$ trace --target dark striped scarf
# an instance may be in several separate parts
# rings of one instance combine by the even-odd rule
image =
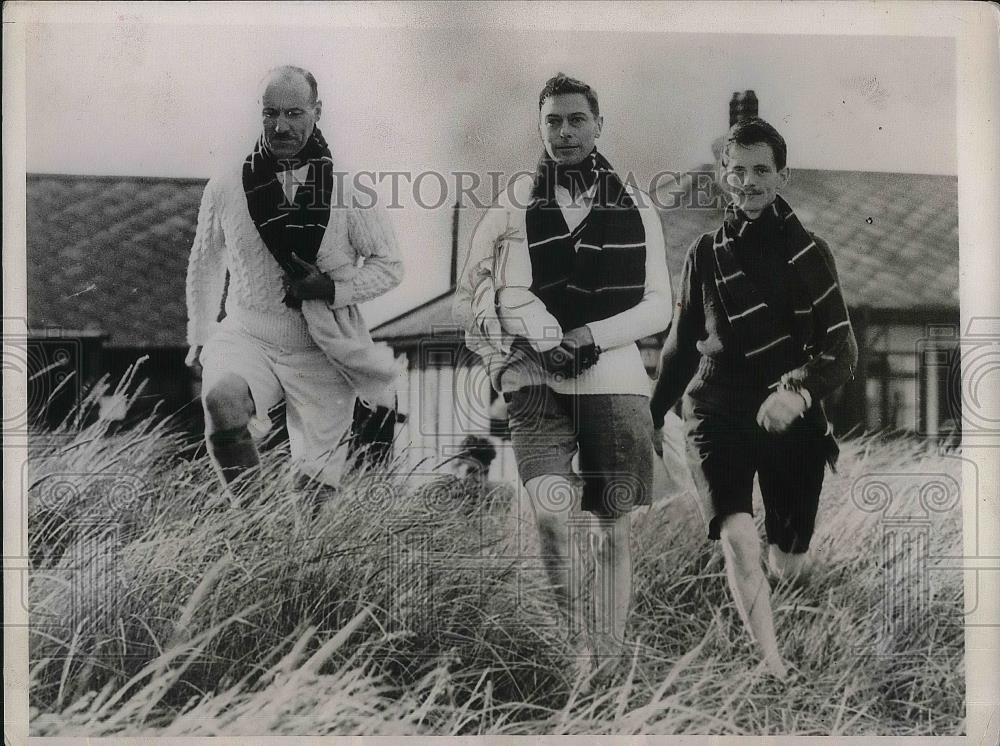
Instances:
[[[266,145],[262,135],[243,164],[242,177],[249,213],[265,245],[285,273],[295,280],[304,276],[304,270],[292,260],[292,253],[308,263],[314,263],[329,220],[333,182],[333,163],[329,148],[318,127],[314,127],[313,131],[303,148],[294,159],[277,160]],[[294,202],[289,203],[276,173],[281,170],[298,168],[308,163],[309,167],[305,181],[296,190]],[[289,307],[301,308],[301,301],[287,293],[282,301]]]
[[[732,203],[727,207],[724,222],[714,236],[715,280],[725,313],[742,348],[744,357],[757,369],[768,371],[776,378],[786,372],[787,360],[806,357],[818,339],[824,340],[824,347],[831,348],[826,342],[851,334],[849,318],[839,286],[821,251],[785,200],[778,195],[769,208],[780,226],[773,248],[781,253],[801,282],[800,292],[789,289],[793,310],[792,329],[787,328],[764,300],[761,294],[742,270],[734,250],[749,221]]]
[[[608,161],[595,149],[583,163],[570,167],[560,167],[544,154],[536,172],[531,198],[525,217],[532,272],[532,291],[566,330],[615,315],[636,305],[644,296],[646,248],[644,227],[638,208]],[[556,184],[564,185],[571,193],[585,190],[596,184],[595,197],[589,215],[571,232],[553,194]]]

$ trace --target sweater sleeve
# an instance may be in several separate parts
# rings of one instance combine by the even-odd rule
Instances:
[[[858,348],[852,325],[848,324],[826,330],[819,341],[815,354],[803,365],[787,374],[787,378],[808,390],[812,400],[823,399],[853,377],[858,358]],[[836,293],[843,310],[845,318],[850,318],[843,297],[833,255],[826,242],[814,235],[813,239],[820,250],[836,283]]]
[[[348,240],[359,256],[363,258],[363,263],[349,281],[337,284],[335,299],[331,306],[337,308],[364,302],[380,296],[399,285],[403,277],[404,269],[395,233],[388,216],[379,204],[366,208],[350,206],[347,217]]]
[[[497,291],[495,305],[492,296],[483,299],[494,306],[504,332],[509,335],[523,337],[538,351],[543,352],[558,346],[563,339],[563,329],[554,315],[549,312],[544,303],[530,288],[533,284],[532,266],[525,233],[511,226],[496,236],[491,249],[493,264],[489,279],[491,287]],[[479,313],[489,309],[479,308]]]
[[[595,344],[602,349],[609,349],[633,343],[638,340],[661,332],[669,323],[672,301],[669,274],[666,263],[665,244],[661,222],[655,210],[648,202],[639,208],[645,232],[646,251],[645,274],[645,288],[643,298],[635,306],[608,318],[586,324],[593,335]]]
[[[502,338],[503,332],[494,307],[493,245],[496,238],[507,230],[507,213],[500,205],[493,205],[484,214],[474,230],[467,259],[459,277],[453,300],[452,311],[453,318],[465,331],[466,346],[482,359],[492,378],[502,365],[505,357]]]
[[[681,396],[696,371],[700,358],[696,343],[705,334],[705,321],[702,291],[697,265],[697,252],[701,237],[690,247],[685,260],[680,287],[680,297],[676,303],[672,322],[662,353],[659,374],[651,399],[651,410],[656,427],[662,426],[666,414]]]
[[[188,319],[187,330],[187,342],[193,346],[204,345],[212,335],[217,324],[223,298],[227,266],[225,239],[220,217],[219,194],[214,180],[210,180],[204,191],[200,205],[195,236],[189,258],[186,282],[186,299]]]

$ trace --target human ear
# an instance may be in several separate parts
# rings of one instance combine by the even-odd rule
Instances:
[[[734,177],[727,167],[725,155],[718,161],[716,172],[716,182],[725,194],[731,195],[733,191],[733,183]]]

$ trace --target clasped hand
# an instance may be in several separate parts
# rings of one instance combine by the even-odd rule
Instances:
[[[334,301],[336,289],[335,282],[319,270],[317,266],[304,260],[291,253],[291,257],[305,273],[305,277],[293,278],[286,274],[283,278],[283,286],[285,291],[299,300],[313,300],[317,299],[329,301]]]
[[[600,350],[596,346],[589,328],[584,325],[565,332],[560,344],[544,352],[539,352],[523,337],[516,338],[514,347],[527,357],[533,360],[548,373],[558,378],[573,378],[594,365],[600,356]]]
[[[785,432],[793,422],[804,414],[807,408],[805,398],[800,394],[791,390],[780,390],[769,395],[759,408],[756,418],[757,423],[766,431],[773,434]]]
[[[600,353],[594,342],[590,329],[586,326],[581,326],[565,332],[559,345],[552,349],[542,354],[543,367],[551,374],[565,378],[573,378],[591,367],[596,363]]]

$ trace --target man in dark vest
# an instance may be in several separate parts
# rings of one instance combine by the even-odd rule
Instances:
[[[728,580],[740,616],[757,641],[770,672],[782,679],[788,674],[776,642],[768,582],[761,567],[760,542],[752,516],[752,482],[757,474],[764,505],[770,568],[779,579],[801,574],[814,525],[826,465],[835,463],[837,449],[821,400],[852,377],[858,352],[830,249],[820,238],[810,234],[778,192],[789,180],[784,139],[771,125],[757,117],[736,122],[723,142],[722,178],[732,197],[720,228],[697,239],[687,253],[674,320],[663,351],[659,378],[650,405],[656,425],[682,395],[688,456],[710,538],[722,541]]]
[[[515,178],[478,224],[455,300],[455,316],[465,325],[467,346],[482,357],[494,386],[507,400],[513,447],[521,481],[532,504],[550,580],[575,636],[579,661],[588,673],[597,656],[620,654],[631,600],[630,510],[650,502],[653,457],[649,411],[649,383],[636,341],[666,328],[671,302],[661,223],[647,196],[627,185],[595,146],[603,125],[596,93],[586,84],[560,74],[548,80],[539,97],[539,131],[544,149],[534,173]],[[581,595],[578,553],[595,557],[595,629],[586,630]],[[578,453],[578,473],[571,465]]]

